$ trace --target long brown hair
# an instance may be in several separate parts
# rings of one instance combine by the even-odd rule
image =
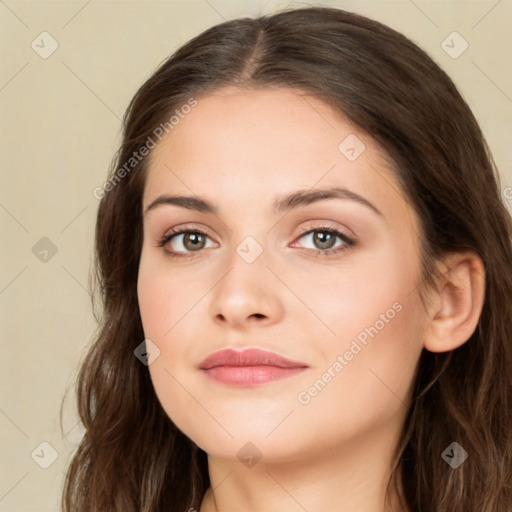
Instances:
[[[132,156],[155,137],[155,128],[167,122],[172,114],[192,99],[226,86],[251,87],[286,87],[304,91],[326,102],[386,148],[397,180],[422,222],[422,290],[435,285],[435,259],[453,251],[472,250],[483,259],[486,275],[485,301],[477,329],[466,343],[449,353],[422,352],[417,370],[414,395],[403,430],[392,477],[404,503],[414,512],[509,512],[512,508],[512,220],[501,198],[498,173],[477,121],[449,77],[420,49],[400,33],[365,17],[329,7],[308,7],[259,17],[233,20],[212,27],[188,42],[167,59],[136,93],[124,116],[124,137],[111,169],[108,187],[104,187],[96,224],[96,284],[103,305],[97,336],[81,368],[78,379],[78,409],[86,432],[69,466],[62,501],[63,511],[183,512],[193,508],[198,510],[209,483],[206,454],[176,428],[163,410],[152,387],[148,369],[133,354],[144,337],[137,301],[137,276],[142,244],[141,203],[148,157],[126,167]],[[454,470],[440,456],[454,440],[470,454],[467,461]]]

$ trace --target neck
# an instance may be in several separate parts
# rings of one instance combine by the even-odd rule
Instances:
[[[248,467],[237,461],[208,457],[209,472],[211,485],[204,498],[199,512],[233,512],[243,510],[247,512],[281,512],[285,510],[309,511],[315,510],[345,512],[398,512],[404,510],[399,508],[394,486],[390,486],[389,500],[385,500],[394,452],[389,446],[395,446],[381,429],[371,436],[349,443],[341,449],[327,448],[314,456],[310,455],[286,461],[264,461],[263,457],[255,466]]]

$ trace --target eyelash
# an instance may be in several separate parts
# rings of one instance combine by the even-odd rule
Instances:
[[[328,233],[334,235],[342,240],[344,244],[338,247],[324,250],[318,249],[305,249],[308,251],[313,251],[316,257],[326,257],[337,254],[356,246],[359,243],[354,239],[349,237],[344,233],[333,227],[327,226],[322,226],[311,229],[309,228],[303,228],[297,240],[302,238],[308,234],[317,232]],[[209,238],[208,234],[200,229],[196,228],[189,228],[185,226],[172,231],[157,241],[156,245],[162,248],[175,237],[181,234],[199,234]],[[171,258],[185,258],[192,257],[201,250],[184,253],[174,251],[164,250]]]

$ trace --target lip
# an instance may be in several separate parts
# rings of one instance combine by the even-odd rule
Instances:
[[[199,366],[206,376],[214,381],[236,386],[251,386],[270,382],[292,376],[304,370],[309,366],[304,363],[290,360],[273,352],[257,349],[248,349],[241,351],[230,349],[225,349],[213,353],[204,360]]]

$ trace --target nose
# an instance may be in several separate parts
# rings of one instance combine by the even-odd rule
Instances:
[[[224,326],[229,326],[234,329],[243,330],[256,326],[268,326],[279,322],[282,318],[284,310],[281,294],[283,292],[281,283],[267,267],[267,259],[264,251],[253,263],[247,263],[235,250],[228,262],[228,269],[224,276],[212,291],[211,314],[215,322]]]

